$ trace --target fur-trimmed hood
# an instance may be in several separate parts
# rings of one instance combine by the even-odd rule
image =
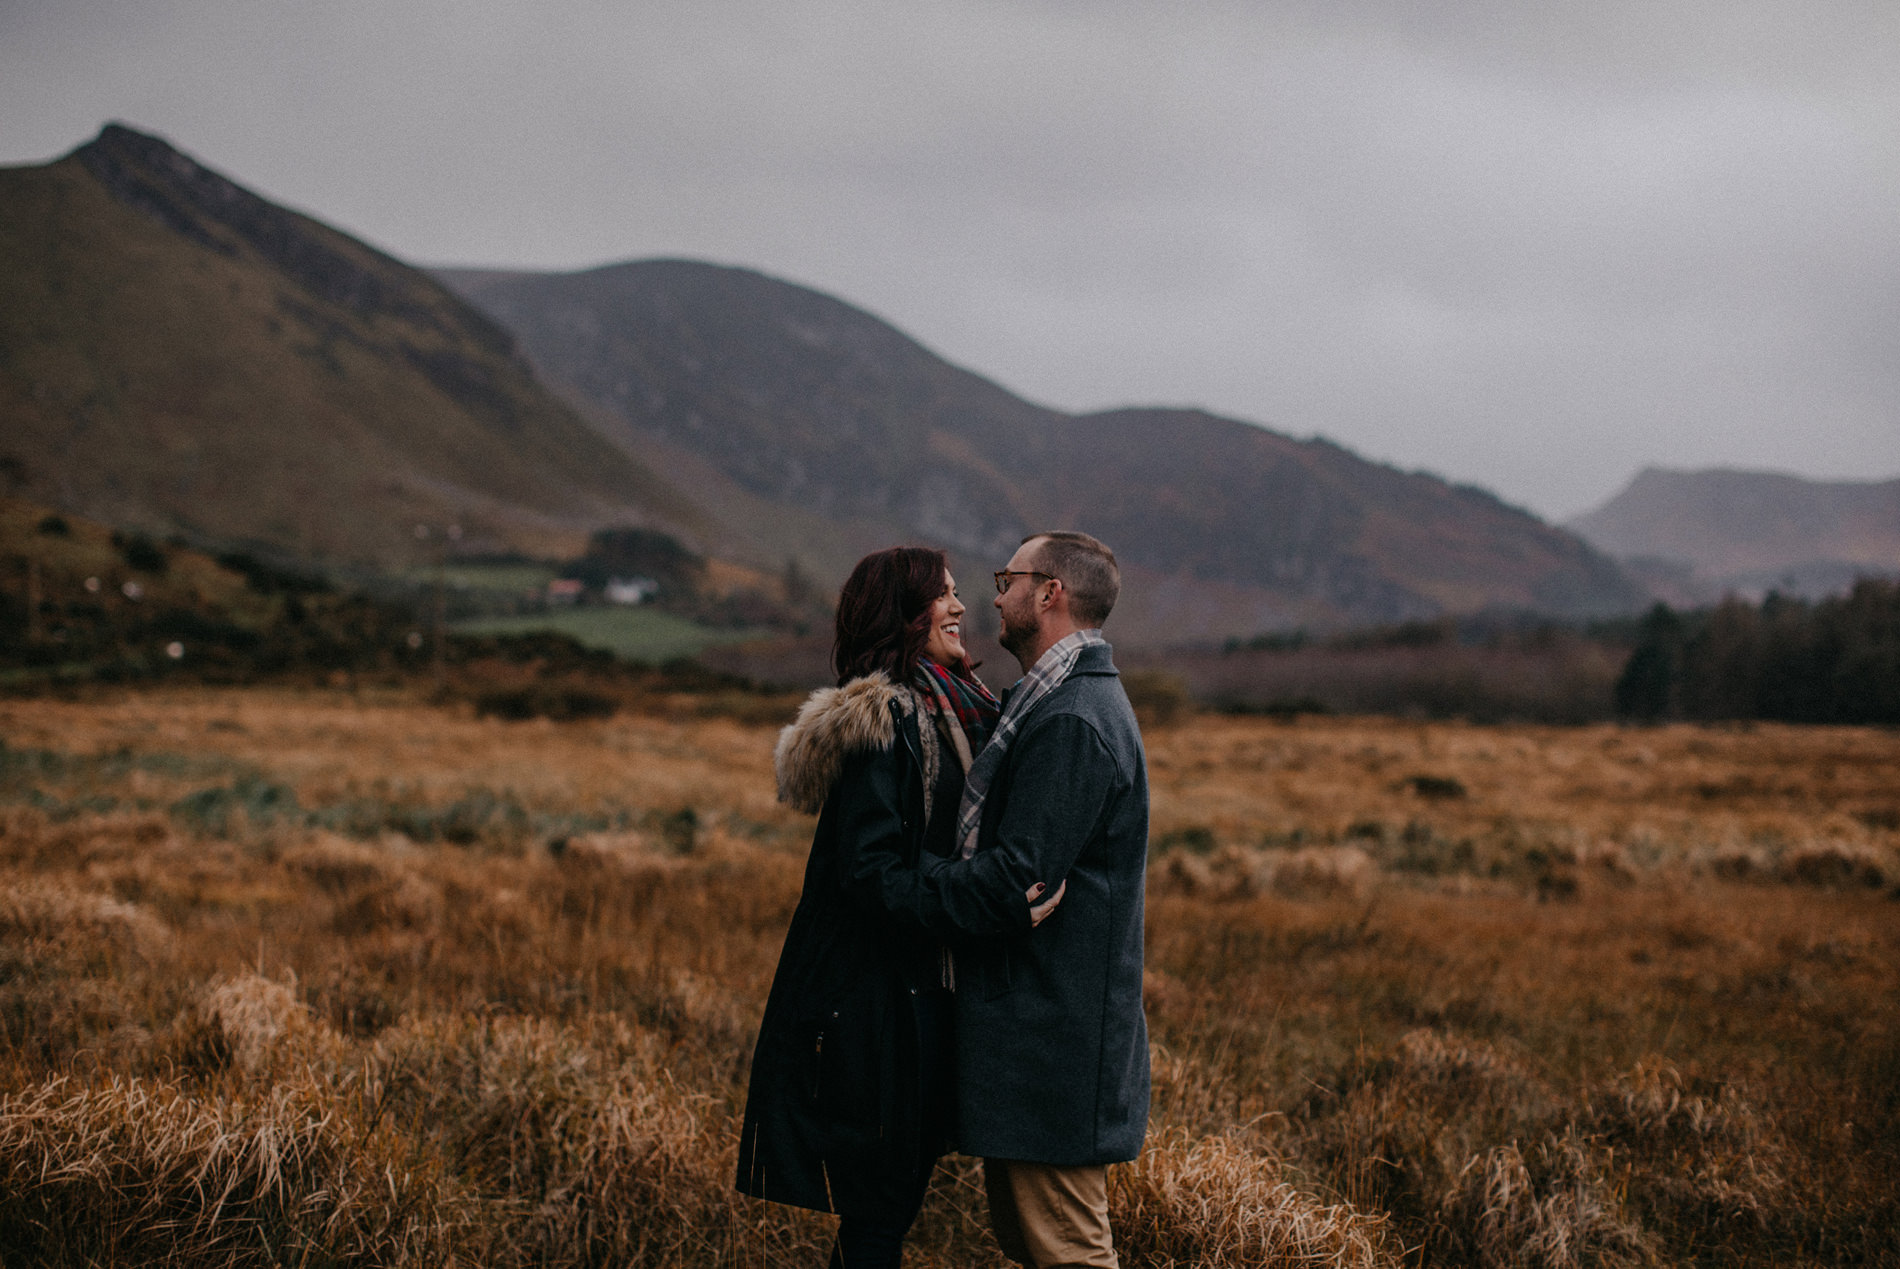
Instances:
[[[898,712],[909,713],[917,708],[914,693],[893,683],[884,672],[874,672],[842,686],[817,690],[803,704],[794,722],[782,729],[774,752],[779,800],[807,813],[819,812],[848,755],[859,751],[887,749],[895,740],[894,704]]]

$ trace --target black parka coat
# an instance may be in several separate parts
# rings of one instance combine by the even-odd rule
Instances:
[[[962,779],[940,783],[941,763],[957,764],[912,693],[879,674],[815,694],[781,738],[777,757],[781,798],[810,811],[822,805],[799,901],[778,964],[754,1053],[739,1151],[737,1187],[756,1197],[868,1219],[907,1221],[915,1211],[918,1163],[942,1152],[925,1106],[950,1092],[924,1086],[927,1066],[947,1075],[948,1053],[929,1065],[921,1061],[923,993],[942,989],[942,940],[892,917],[880,905],[881,877],[917,868],[931,815],[954,817]]]

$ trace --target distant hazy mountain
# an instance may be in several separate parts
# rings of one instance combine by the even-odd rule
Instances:
[[[1754,595],[1771,589],[1816,596],[1845,590],[1857,575],[1900,576],[1900,479],[1872,482],[1820,482],[1782,474],[1721,469],[1689,472],[1648,468],[1602,507],[1570,522],[1570,526],[1605,551],[1624,557],[1666,598],[1704,602],[1729,590]]]
[[[1147,638],[1202,637],[1296,625],[1391,620],[1500,605],[1572,614],[1630,609],[1642,594],[1613,564],[1578,539],[1476,490],[1370,463],[1325,440],[1300,441],[1248,424],[1183,410],[1129,410],[1077,417],[1036,406],[939,358],[887,324],[834,298],[745,270],[662,259],[559,275],[443,269],[440,275],[514,332],[546,380],[564,391],[608,437],[680,480],[735,533],[737,550],[798,554],[835,579],[864,548],[912,538],[944,543],[981,570],[1006,559],[1024,532],[1061,525],[1092,531],[1115,546],[1131,576],[1129,608],[1116,623]]]
[[[428,275],[242,188],[157,139],[117,125],[51,165],[0,170],[0,450],[9,486],[110,523],[268,547],[311,558],[397,564],[416,557],[415,524],[465,524],[469,543],[541,551],[570,550],[592,526],[642,519],[691,524],[693,506],[621,448],[606,441],[538,383],[506,333]]]

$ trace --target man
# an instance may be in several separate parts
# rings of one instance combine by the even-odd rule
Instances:
[[[1141,1004],[1143,915],[1148,810],[1145,759],[1135,718],[1100,630],[1120,591],[1114,553],[1086,533],[1045,532],[1027,538],[996,577],[1002,641],[1026,673],[1009,695],[994,737],[972,765],[960,813],[961,861],[927,862],[885,888],[888,905],[944,932],[1003,931],[1001,937],[959,941],[956,957],[958,1147],[983,1158],[993,1228],[1006,1254],[1028,1266],[1118,1266],[1107,1219],[1106,1164],[1134,1159],[1145,1135],[1150,1088],[1146,1027]],[[1037,882],[1066,886],[1059,905],[1035,930],[1025,892]]]

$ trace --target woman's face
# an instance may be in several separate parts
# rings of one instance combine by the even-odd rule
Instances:
[[[961,617],[966,609],[958,597],[954,579],[946,569],[945,578],[946,592],[933,602],[930,611],[930,630],[924,651],[926,656],[940,665],[948,667],[958,665],[966,655],[962,637]]]

